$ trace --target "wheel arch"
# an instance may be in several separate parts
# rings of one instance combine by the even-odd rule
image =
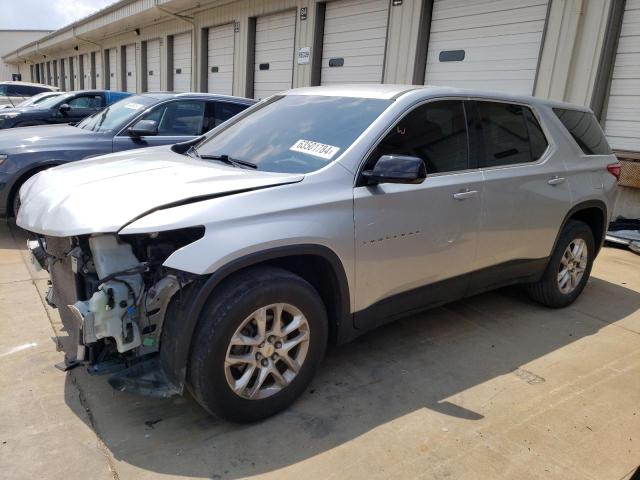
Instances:
[[[355,337],[350,305],[350,294],[346,273],[341,261],[334,251],[323,245],[304,244],[275,248],[243,256],[228,263],[209,276],[204,276],[195,282],[197,286],[188,295],[184,302],[184,307],[178,316],[166,319],[163,328],[170,332],[161,342],[160,355],[163,368],[167,375],[180,389],[184,389],[194,333],[204,306],[216,287],[233,274],[258,266],[268,265],[282,268],[301,277],[310,283],[318,292],[327,309],[330,339],[331,343],[341,343]]]
[[[570,220],[576,220],[581,221],[589,226],[593,232],[596,249],[596,256],[604,243],[607,227],[607,223],[608,213],[607,206],[602,200],[588,200],[580,203],[571,208],[565,217],[557,234],[552,252],[554,251],[562,231]]]
[[[19,188],[32,176],[44,170],[60,165],[65,162],[55,160],[51,160],[46,162],[31,164],[20,172],[15,178],[8,189],[8,194],[6,202],[7,216],[9,217],[16,214],[13,211],[13,201],[16,194],[18,194]]]

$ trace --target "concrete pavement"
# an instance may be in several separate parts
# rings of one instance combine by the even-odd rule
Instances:
[[[27,261],[20,232],[0,223],[0,473],[1,478],[94,479],[219,478],[397,478],[628,479],[640,463],[640,257],[624,250],[605,249],[597,260],[591,280],[581,298],[570,309],[549,310],[533,303],[516,288],[478,296],[385,326],[348,345],[330,351],[317,378],[301,400],[284,413],[255,425],[234,425],[207,416],[190,397],[158,400],[114,392],[103,377],[90,377],[82,367],[64,374],[52,366],[63,359],[62,349],[67,335],[55,311],[45,306],[46,274],[33,272]]]

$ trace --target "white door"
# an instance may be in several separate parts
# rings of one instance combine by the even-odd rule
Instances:
[[[112,48],[108,50],[109,73],[109,88],[112,90],[118,90],[118,79],[117,56],[117,52],[116,48]]]
[[[640,0],[627,0],[624,13],[622,26],[616,55],[604,125],[604,129],[610,144],[615,149],[634,151],[640,151],[640,8]]]
[[[91,58],[90,54],[82,54],[83,70],[83,88],[88,89],[92,89],[92,80],[93,74],[91,66]]]
[[[74,86],[73,90],[79,90],[82,88],[80,78],[81,80],[80,69],[80,60],[79,56],[74,56],[73,58],[74,68],[73,70],[74,74],[73,73],[74,79]]]
[[[135,44],[129,44],[131,45],[126,45],[125,50],[126,80],[126,87],[125,91],[133,93],[136,93],[137,76],[136,73],[136,48]]]
[[[435,0],[433,7],[425,76],[425,84],[450,86],[462,88],[477,88],[517,94],[532,94],[534,85],[548,7],[548,0],[484,0],[469,2],[457,0]]]
[[[234,30],[234,24],[224,25],[210,28],[208,34],[208,62],[207,66],[208,76],[208,92],[228,95],[232,95],[235,39]]]
[[[321,71],[321,84],[344,83],[381,83],[382,81],[387,31],[389,0],[372,0],[364,2],[360,0],[340,0],[327,3],[325,15]]]
[[[192,56],[191,33],[189,32],[173,36],[173,91],[178,92],[189,92],[191,89],[191,68]]]
[[[148,41],[146,45],[146,83],[147,91],[152,92],[157,92],[161,90],[161,79],[160,46],[160,39]]]
[[[95,64],[95,73],[94,71],[95,78],[95,88],[100,89],[104,88],[103,72],[102,65],[102,53],[103,52],[99,51],[94,52]]]
[[[295,10],[282,13],[259,17],[256,22],[254,90],[254,97],[259,100],[292,87],[294,47],[296,15]]]
[[[60,60],[60,65],[61,71],[60,69],[61,83],[61,90],[65,90],[69,89],[69,80],[68,76],[69,74],[67,60],[68,59],[64,58]]]

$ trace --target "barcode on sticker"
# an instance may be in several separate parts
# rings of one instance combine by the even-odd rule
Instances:
[[[290,148],[290,150],[311,155],[329,160],[341,149],[338,147],[308,140],[300,139]]]

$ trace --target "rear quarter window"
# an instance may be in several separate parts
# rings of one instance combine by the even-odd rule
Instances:
[[[610,155],[612,152],[603,131],[593,113],[569,109],[554,108],[553,111],[576,142],[585,155]]]

